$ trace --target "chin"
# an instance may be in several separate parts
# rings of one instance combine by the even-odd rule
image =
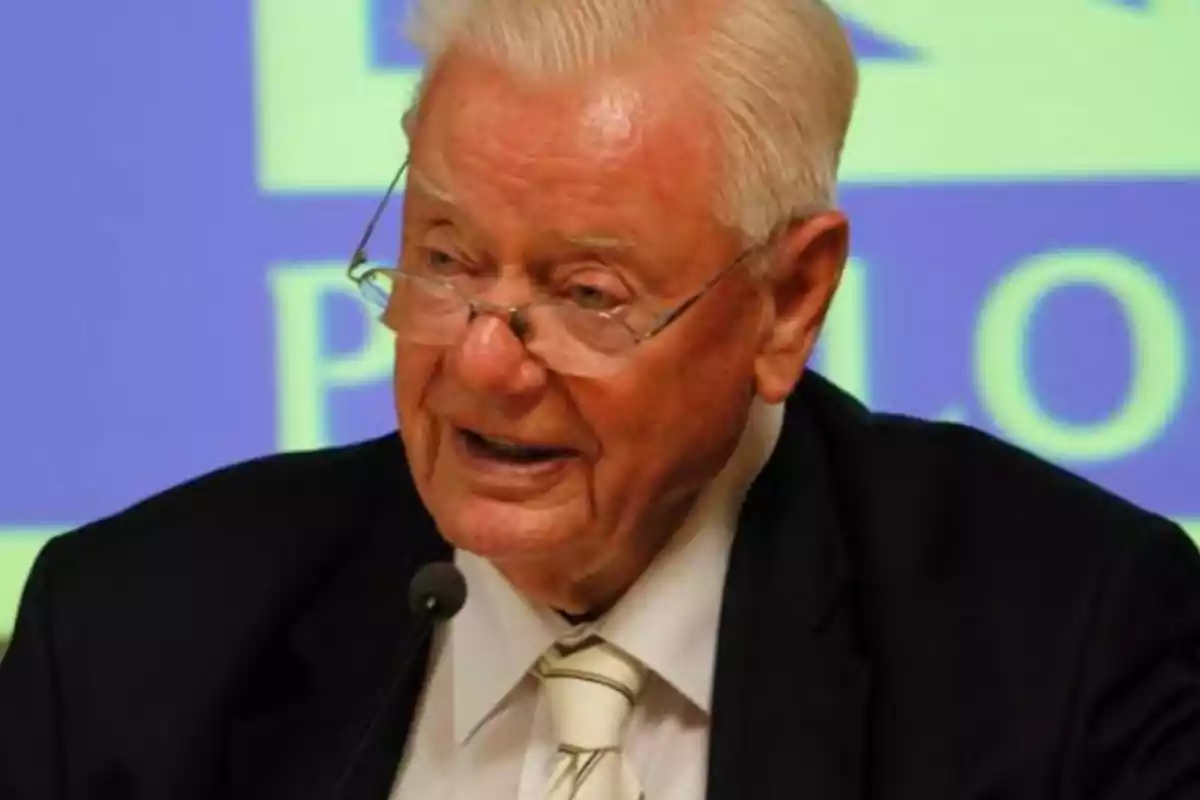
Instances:
[[[434,514],[440,533],[452,545],[492,561],[522,560],[560,553],[581,539],[582,531],[578,516],[563,508],[530,508],[522,504],[479,498],[471,498],[449,503],[443,512]]]

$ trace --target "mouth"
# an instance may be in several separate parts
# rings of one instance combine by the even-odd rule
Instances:
[[[465,450],[472,458],[481,460],[497,465],[532,468],[551,465],[579,455],[578,451],[572,448],[526,443],[486,435],[469,429],[457,428],[456,435]]]

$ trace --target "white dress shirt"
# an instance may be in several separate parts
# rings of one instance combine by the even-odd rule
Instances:
[[[468,594],[464,609],[434,637],[431,667],[391,796],[392,800],[544,800],[556,748],[546,701],[530,671],[540,653],[574,628],[555,611],[528,603],[489,562],[462,550],[454,556],[466,579]],[[773,452],[782,423],[783,407],[756,403],[737,449],[717,478],[703,491],[682,527],[643,575],[603,618],[579,627],[589,629],[646,665],[650,672],[624,741],[624,751],[649,800],[700,800],[705,796],[712,685],[722,593],[729,554],[745,492]]]

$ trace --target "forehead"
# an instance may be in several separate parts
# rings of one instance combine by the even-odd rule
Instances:
[[[541,80],[524,78],[467,55],[449,55],[432,77],[413,142],[413,171],[451,197],[478,224],[524,228],[532,237],[541,227],[575,235],[661,234],[696,238],[697,228],[714,226],[713,201],[717,184],[718,150],[708,112],[687,75],[667,64],[651,61],[596,71],[583,76]]]

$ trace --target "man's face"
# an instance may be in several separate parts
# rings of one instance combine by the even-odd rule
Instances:
[[[456,345],[437,348],[397,340],[395,394],[402,434],[417,488],[447,541],[491,560],[528,594],[552,599],[563,585],[580,585],[648,559],[671,533],[694,495],[722,467],[740,435],[754,389],[754,362],[763,332],[763,296],[749,276],[735,270],[664,333],[637,346],[622,371],[605,378],[577,378],[546,369],[497,316],[476,317]],[[482,299],[507,306],[542,297],[615,300],[658,311],[685,300],[739,253],[738,237],[714,221],[713,200],[718,178],[717,142],[689,85],[664,64],[642,64],[570,81],[539,83],[514,76],[460,53],[445,60],[434,76],[414,136],[404,219],[404,268],[467,270]]]

